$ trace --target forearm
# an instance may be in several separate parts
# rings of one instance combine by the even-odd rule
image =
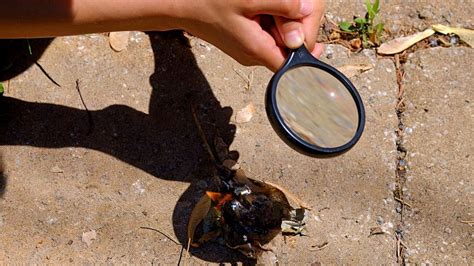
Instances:
[[[21,38],[46,37],[81,34],[99,32],[130,30],[166,30],[182,28],[180,21],[182,12],[179,7],[181,0],[55,0],[0,0],[0,10],[2,14],[0,18],[0,38]]]

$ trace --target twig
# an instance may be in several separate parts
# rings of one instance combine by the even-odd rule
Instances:
[[[330,208],[326,206],[327,207],[323,207],[319,209],[318,208],[318,212],[320,212],[324,210],[329,210]]]
[[[400,263],[401,251],[401,247],[399,238],[397,236],[397,262]]]
[[[179,258],[177,265],[179,266],[182,259],[183,251],[184,251],[184,247],[182,244]]]
[[[396,106],[396,110],[399,111],[400,109],[404,104],[404,102],[405,98],[403,97],[398,99],[400,100],[399,101]]]
[[[54,80],[47,72],[42,66],[40,63],[36,62],[35,63],[35,64],[48,79],[57,86],[60,87],[62,86]]]
[[[196,126],[198,130],[198,132],[201,138],[210,157],[213,162],[213,163],[217,163],[217,161],[206,138],[198,119],[196,114],[194,106],[192,105],[191,107],[194,120]]]
[[[181,245],[178,241],[166,233],[157,229],[149,227],[140,227],[140,229],[145,229],[155,231],[161,234],[173,242],[177,245]]]
[[[395,234],[395,235],[397,242],[397,261],[399,264],[403,264],[403,262],[401,261],[403,258],[401,253],[403,248],[405,248],[406,249],[407,247],[403,241],[400,238],[398,234]]]
[[[76,90],[78,91],[80,98],[81,101],[86,111],[88,118],[89,128],[87,134],[88,135],[92,132],[94,125],[91,112],[90,112],[85,103],[81,93],[79,83],[79,79],[77,79],[76,82]]]
[[[253,74],[254,70],[252,70],[246,77],[240,70],[233,68],[233,71],[238,75],[245,81],[246,81],[246,90],[250,90],[251,84],[252,86],[253,78]]]
[[[309,250],[312,251],[319,251],[327,247],[329,243],[326,241],[319,245],[317,245],[311,246],[313,247]]]
[[[409,207],[409,208],[413,208],[412,207],[409,203],[407,203],[401,199],[396,197],[394,197],[394,199],[401,203],[402,204],[403,204]]]
[[[462,220],[459,222],[466,224],[470,225],[470,226],[474,225],[474,220],[468,220],[464,221],[466,220]]]
[[[187,250],[186,258],[187,263],[190,257],[190,253],[189,253],[191,241],[191,238],[188,238],[188,242],[186,252]]]

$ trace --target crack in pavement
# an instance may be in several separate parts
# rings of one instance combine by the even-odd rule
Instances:
[[[405,74],[404,69],[404,64],[406,61],[406,52],[401,57],[398,53],[394,56],[394,60],[396,71],[396,75],[398,87],[397,102],[395,110],[398,118],[398,126],[395,131],[396,135],[397,160],[395,173],[396,175],[396,185],[393,194],[395,200],[396,211],[400,216],[395,232],[397,243],[396,247],[397,261],[398,265],[406,265],[405,254],[406,247],[403,242],[404,234],[404,213],[406,208],[410,206],[410,205],[404,202],[404,191],[406,180],[406,173],[408,164],[406,158],[407,154],[407,150],[404,145],[404,131],[405,127],[404,120],[404,113],[406,109],[404,92],[403,79]]]

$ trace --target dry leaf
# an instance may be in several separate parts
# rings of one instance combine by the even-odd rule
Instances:
[[[332,31],[330,35],[329,36],[329,40],[336,40],[341,38],[341,37],[340,33],[336,32],[337,31]]]
[[[201,197],[201,198],[192,211],[188,224],[187,231],[188,238],[191,245],[194,246],[193,241],[195,231],[200,222],[205,218],[208,213],[210,208],[211,208],[211,200],[206,194]]]
[[[307,204],[301,200],[296,196],[284,188],[276,184],[269,182],[265,181],[265,183],[274,187],[280,190],[287,198],[295,203],[302,208],[309,210],[311,210],[311,207]]]
[[[413,35],[397,38],[395,39],[382,44],[376,51],[380,54],[385,54],[387,55],[399,53],[405,50],[410,47],[414,44],[434,34],[436,32],[432,29],[430,28],[422,32],[417,33]]]
[[[432,25],[432,28],[437,32],[444,34],[448,34],[452,33],[457,35],[463,41],[469,45],[470,47],[474,48],[474,30],[467,29],[463,28],[455,28],[446,26],[439,24],[435,25]]]
[[[349,44],[350,44],[352,48],[356,49],[360,49],[362,46],[362,42],[360,38],[355,38],[351,40],[350,39]]]
[[[342,73],[349,78],[356,76],[373,68],[373,66],[372,64],[364,63],[360,63],[362,64],[350,65],[343,65],[343,66],[336,68]]]
[[[255,112],[255,106],[251,103],[249,104],[237,113],[236,118],[236,122],[239,123],[244,123],[249,122],[252,118]]]
[[[93,243],[91,242],[96,239],[97,235],[96,231],[94,230],[92,230],[88,232],[83,232],[82,237],[82,241],[88,246],[89,246]]]
[[[120,32],[110,32],[109,35],[109,43],[111,47],[114,51],[119,52],[125,49],[128,45],[130,33],[129,31],[122,31]]]
[[[303,201],[301,200],[293,194],[284,188],[276,184],[266,181],[262,183],[272,186],[281,191],[287,198],[295,203],[301,208],[308,209],[306,210],[311,210],[311,207]],[[257,191],[259,190],[246,175],[244,170],[242,169],[237,169],[235,174],[234,179],[238,183],[247,185],[252,191]],[[256,181],[259,182],[261,181]]]

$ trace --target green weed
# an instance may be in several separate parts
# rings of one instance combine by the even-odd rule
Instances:
[[[362,39],[362,43],[364,48],[368,48],[372,47],[379,46],[381,42],[381,37],[384,27],[384,23],[379,23],[375,24],[375,19],[377,15],[380,10],[380,0],[377,0],[372,4],[370,0],[366,0],[365,3],[367,11],[364,17],[357,17],[355,16],[352,22],[342,21],[344,22],[339,23],[339,28],[344,32],[355,34],[357,34],[356,36]]]

